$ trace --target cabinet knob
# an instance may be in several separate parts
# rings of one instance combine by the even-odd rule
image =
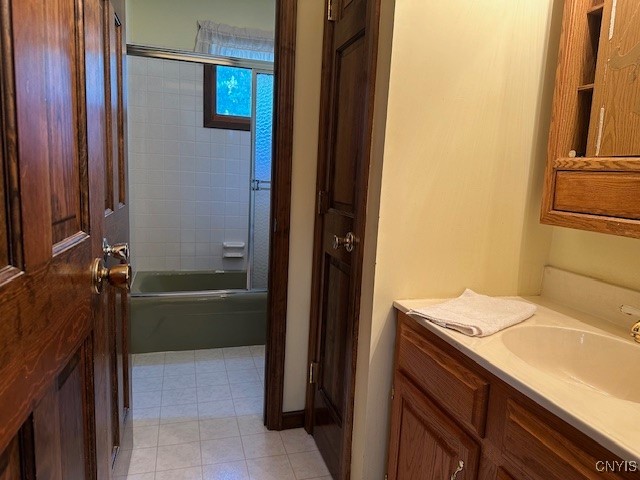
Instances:
[[[457,478],[458,473],[462,472],[464,468],[464,462],[461,460],[460,460],[457,468],[453,473],[450,478],[450,480],[456,480]]]

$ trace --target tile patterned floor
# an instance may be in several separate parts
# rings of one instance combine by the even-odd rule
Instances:
[[[115,470],[117,480],[330,480],[329,473],[317,449],[313,438],[300,429],[277,432],[266,431],[262,423],[264,352],[264,346],[252,346],[180,352],[164,352],[134,355],[132,376],[133,380],[133,449],[120,452]]]

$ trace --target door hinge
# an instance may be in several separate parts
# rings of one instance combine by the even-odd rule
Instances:
[[[388,475],[385,475],[384,480],[388,480]]]
[[[309,368],[309,383],[314,385],[317,381],[318,366],[319,366],[317,362],[311,362]]]
[[[393,385],[391,388],[391,399],[393,400],[395,396],[395,389]]]
[[[333,5],[333,1],[335,0],[328,0],[328,7],[327,17],[328,21],[335,21],[334,10]]]
[[[327,209],[327,197],[328,199],[327,191],[319,190],[321,191],[318,191],[317,208],[317,212],[319,216],[320,215],[326,213]]]

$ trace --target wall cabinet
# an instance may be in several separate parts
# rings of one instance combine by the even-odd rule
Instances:
[[[555,87],[541,217],[543,223],[640,238],[640,54],[640,17],[636,0],[572,0],[565,2],[561,40]]]
[[[565,480],[626,479],[637,478],[638,472],[599,472],[595,466],[599,460],[621,460],[615,455],[493,375],[400,311],[398,317],[388,472],[388,480],[450,480],[494,479],[499,480]]]

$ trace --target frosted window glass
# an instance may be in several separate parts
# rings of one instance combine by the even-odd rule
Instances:
[[[274,80],[272,74],[258,73],[256,81],[256,125],[254,151],[254,178],[260,181],[261,188],[253,192],[253,212],[254,218],[253,243],[252,288],[257,289],[266,289],[268,284],[269,242],[270,224],[269,226],[271,193],[270,186],[271,176],[273,128],[273,94]]]

